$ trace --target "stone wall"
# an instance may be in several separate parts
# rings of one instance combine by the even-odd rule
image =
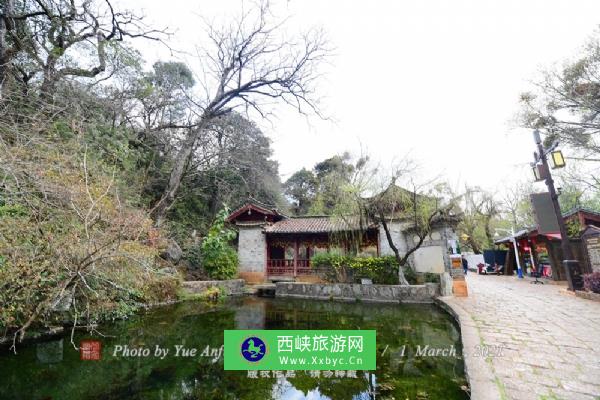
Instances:
[[[438,294],[438,284],[434,283],[429,283],[422,285],[415,285],[405,286],[401,285],[349,284],[321,284],[317,283],[313,284],[277,282],[276,287],[276,297],[290,297],[343,300],[352,300],[388,302],[425,303],[431,303]]]
[[[238,246],[238,253],[239,265],[238,269],[240,278],[247,279],[250,281],[262,281],[265,277],[266,255],[266,239],[261,226],[254,226],[250,227],[239,227]]]
[[[244,288],[245,283],[243,279],[233,279],[235,280],[211,281],[184,281],[182,285],[184,289],[192,293],[200,294],[204,292],[209,288],[218,287],[225,291],[229,295],[234,295],[243,294]]]

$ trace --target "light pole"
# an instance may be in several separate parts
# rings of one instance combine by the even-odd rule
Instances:
[[[519,279],[523,279],[523,274],[520,262],[520,260],[517,242],[515,235],[514,228],[510,227],[512,228],[510,230],[501,228],[496,228],[496,230],[502,230],[500,231],[510,232],[511,237],[511,241],[513,245],[517,267],[517,274]]]
[[[547,155],[551,153],[556,169],[564,166],[564,159],[559,151],[554,151],[558,145],[557,141],[547,149],[543,146],[539,130],[535,129],[532,134],[538,150],[534,155],[534,163],[532,164],[537,180],[544,180],[548,188],[557,220],[561,237],[561,247],[563,255],[563,262],[569,286],[569,290],[581,289],[581,279],[578,262],[573,255],[559,203],[557,194],[548,164]]]

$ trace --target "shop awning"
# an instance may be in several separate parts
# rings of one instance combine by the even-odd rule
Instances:
[[[562,239],[561,234],[557,232],[558,233],[549,233],[543,234],[540,236],[545,236],[551,239],[555,239],[560,240]]]

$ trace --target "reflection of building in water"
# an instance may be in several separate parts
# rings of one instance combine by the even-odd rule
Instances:
[[[273,307],[267,307],[267,311],[268,329],[276,329],[291,326],[295,329],[309,329],[321,327],[326,317],[326,313],[304,312],[300,310],[290,310]]]
[[[238,308],[235,313],[235,323],[236,329],[265,329],[266,307],[266,303],[263,299],[252,297],[248,297],[244,299],[243,305]]]
[[[36,345],[36,357],[39,362],[45,364],[63,362],[63,340],[62,338],[58,340],[38,343]]]

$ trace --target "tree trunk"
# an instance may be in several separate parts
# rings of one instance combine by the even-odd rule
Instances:
[[[5,90],[5,85],[8,78],[8,73],[10,66],[11,57],[10,55],[11,51],[8,46],[7,39],[8,29],[10,28],[7,23],[8,17],[14,14],[14,0],[6,0],[4,3],[4,10],[3,12],[4,16],[0,16],[0,96]]]
[[[43,70],[43,75],[42,82],[40,88],[40,96],[42,99],[49,100],[53,99],[57,81],[58,77],[56,69],[57,66],[58,56],[56,52],[51,52],[48,56],[45,64]]]
[[[493,235],[491,231],[491,227],[490,225],[491,221],[491,217],[486,216],[484,226],[485,233],[488,243],[489,248],[493,248],[494,244],[494,240]]]
[[[164,221],[165,214],[172,206],[174,202],[186,169],[193,155],[193,152],[200,134],[203,129],[204,123],[200,123],[196,129],[190,131],[184,141],[175,159],[175,164],[170,174],[169,180],[161,198],[151,211],[154,218],[156,227],[160,227]]]
[[[482,252],[479,246],[473,238],[473,237],[469,235],[468,242],[468,243],[475,254],[482,254]]]
[[[384,215],[380,213],[380,220],[384,229],[388,243],[388,244],[393,251],[397,260],[399,264],[398,272],[399,280],[399,285],[410,285],[406,279],[402,268],[403,266],[401,262],[402,258],[397,247],[395,245],[392,238]]]
[[[419,240],[412,248],[408,250],[399,262],[403,265],[407,262],[409,257],[417,250],[420,248],[424,241],[425,237],[429,234],[429,229],[428,231],[419,236]]]

